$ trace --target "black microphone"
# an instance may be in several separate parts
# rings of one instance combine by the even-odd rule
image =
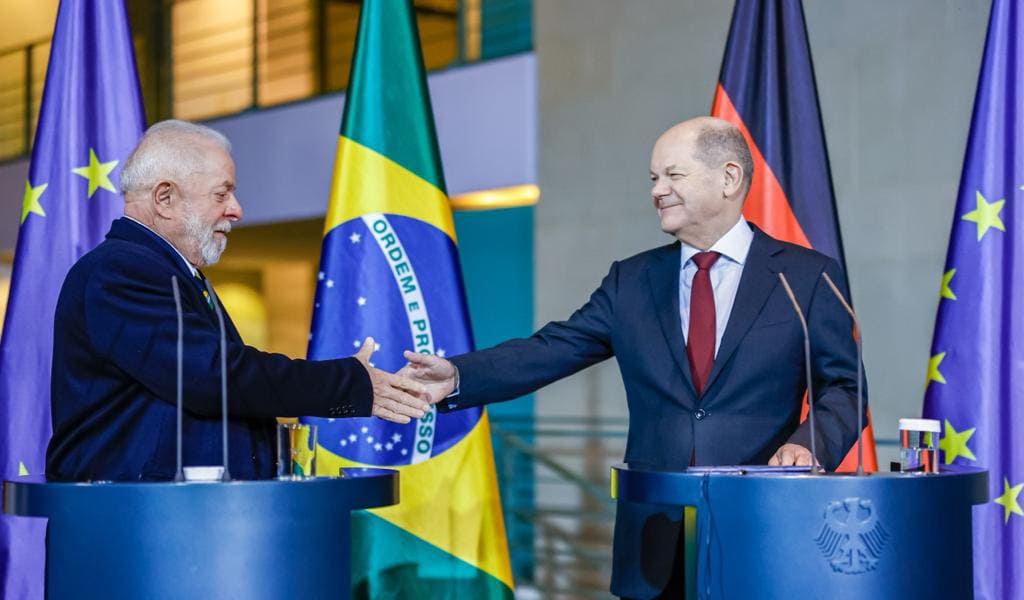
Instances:
[[[857,317],[852,307],[844,297],[827,272],[823,271],[822,275],[828,285],[844,308],[852,318],[855,330],[858,365],[857,390],[857,417],[858,421],[857,434],[857,475],[864,475],[863,466],[863,454],[862,445],[864,404],[863,389],[864,370],[863,365],[862,331]]]
[[[177,352],[176,395],[177,428],[176,433],[176,470],[175,481],[184,481],[183,462],[182,455],[183,415],[183,315],[180,291],[177,277],[172,275],[172,287],[177,316]]]
[[[204,279],[204,283],[218,319],[220,335],[221,388],[222,412],[222,459],[224,468],[222,481],[230,481],[228,461],[228,441],[227,392],[226,353],[226,333],[223,315],[218,300],[208,279]]]
[[[817,473],[819,464],[817,460],[815,422],[814,398],[812,385],[811,360],[809,334],[806,319],[784,274],[779,271],[778,276],[793,307],[800,320],[804,336],[804,348],[808,408],[808,418],[810,426],[810,440],[812,459],[811,473]]]

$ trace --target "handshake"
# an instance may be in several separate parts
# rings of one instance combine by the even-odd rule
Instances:
[[[382,419],[403,424],[422,417],[430,407],[448,396],[455,388],[456,369],[450,362],[437,356],[407,351],[403,353],[409,364],[393,374],[373,366],[368,362],[375,348],[374,340],[368,336],[354,356],[369,373],[373,392],[372,414]]]

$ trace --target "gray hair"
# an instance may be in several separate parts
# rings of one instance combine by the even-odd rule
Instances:
[[[160,179],[168,178],[180,181],[201,169],[204,157],[197,141],[213,142],[230,154],[231,144],[223,134],[209,127],[188,121],[171,119],[159,122],[149,127],[126,160],[120,174],[119,182],[121,193],[151,189]]]
[[[728,123],[709,123],[702,126],[697,134],[694,156],[709,168],[717,168],[729,160],[738,163],[743,171],[743,181],[744,189],[749,189],[754,171],[754,166],[750,150],[742,133],[737,126]]]

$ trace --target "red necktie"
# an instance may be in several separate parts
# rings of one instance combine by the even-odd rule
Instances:
[[[687,345],[687,353],[692,376],[698,396],[702,393],[704,385],[713,365],[716,340],[716,319],[714,298],[710,278],[710,268],[721,255],[716,252],[702,252],[691,257],[698,270],[694,276],[691,288]]]

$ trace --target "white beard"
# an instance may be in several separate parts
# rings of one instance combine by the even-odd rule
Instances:
[[[202,223],[197,213],[192,210],[190,206],[186,205],[184,213],[184,226],[187,239],[195,245],[199,251],[203,264],[199,266],[215,265],[226,248],[227,240],[214,238],[214,232],[219,230],[228,233],[231,229],[231,222],[226,219],[220,222],[208,225]]]

